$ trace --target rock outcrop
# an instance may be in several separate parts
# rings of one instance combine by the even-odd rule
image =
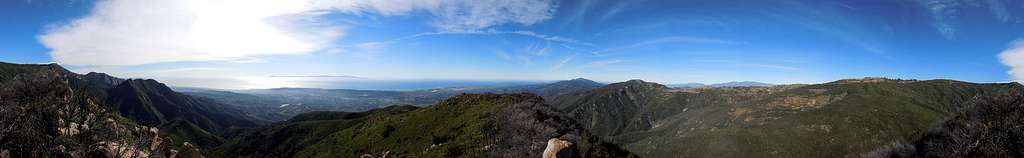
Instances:
[[[573,150],[574,144],[568,141],[554,138],[548,140],[547,146],[543,153],[543,158],[570,158],[575,157]]]
[[[563,145],[557,151],[564,157],[569,154],[573,157],[591,157],[586,154],[604,152],[616,152],[614,151],[602,151],[598,149],[607,149],[601,145],[608,145],[588,132],[580,125],[566,115],[558,111],[554,108],[544,103],[542,98],[529,94],[517,94],[527,100],[506,106],[497,114],[495,126],[496,130],[488,142],[495,142],[495,147],[489,156],[494,157],[537,157],[546,155],[547,151],[551,148],[551,140],[558,140],[555,142]],[[571,146],[573,149],[564,149]]]
[[[84,83],[77,74],[72,73],[54,64],[46,65],[24,65],[0,63],[0,157],[121,157],[164,156],[171,147],[161,141],[165,139],[149,127],[136,124],[122,117],[100,102],[96,95],[90,94],[89,86],[74,86],[78,83]]]

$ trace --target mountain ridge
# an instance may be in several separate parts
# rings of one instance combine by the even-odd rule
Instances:
[[[767,87],[774,86],[774,84],[765,83],[752,81],[730,81],[732,82],[716,83],[713,84],[695,83],[669,84],[667,86],[674,88],[716,88],[739,87]]]
[[[253,122],[251,118],[240,115],[245,113],[209,99],[196,98],[175,92],[162,83],[151,79],[122,79],[102,73],[91,72],[84,75],[74,73],[57,64],[47,64],[43,65],[31,64],[20,64],[0,63],[0,78],[15,80],[27,75],[41,75],[57,78],[66,82],[65,86],[74,91],[76,95],[82,95],[93,104],[102,106],[103,112],[114,112],[120,117],[129,119],[132,123],[157,129],[161,132],[166,130],[185,131],[193,132],[180,132],[175,134],[198,134],[196,135],[169,135],[168,139],[191,138],[214,138],[203,140],[173,140],[173,146],[181,146],[190,141],[194,144],[200,141],[213,143],[200,143],[206,147],[218,145],[221,140],[218,135],[235,126],[242,127],[254,127],[262,122]],[[192,125],[201,127],[201,132],[190,129]],[[160,133],[162,138],[166,133]]]
[[[137,124],[113,110],[102,101],[101,95],[89,94],[98,91],[81,79],[80,75],[72,73],[55,64],[40,65],[30,64],[13,64],[0,62],[0,124],[0,156],[12,157],[137,157],[164,156],[168,157],[185,156],[198,156],[200,150],[189,145],[180,146],[170,145],[181,142],[162,135],[155,128]]]
[[[635,80],[611,84],[594,90],[561,96],[553,101],[554,105],[582,124],[590,131],[643,156],[656,157],[674,155],[684,155],[688,157],[699,157],[711,155],[731,157],[838,157],[854,155],[875,149],[871,147],[882,143],[873,141],[907,139],[918,131],[922,131],[972,97],[1018,91],[1024,87],[1016,83],[992,84],[979,84],[947,80],[930,80],[924,81],[869,78],[809,85],[786,85],[767,87],[746,87],[683,89],[666,88],[660,84]],[[875,134],[850,136],[850,130],[871,127],[876,125],[890,129],[867,128]],[[808,140],[812,137],[827,140],[835,139],[832,143]],[[771,142],[786,143],[773,145],[766,145]],[[800,132],[794,129],[807,129]],[[686,149],[680,151],[669,149]]]
[[[112,97],[108,100],[111,104],[118,105],[122,112],[130,117],[134,117],[137,114],[146,116],[141,116],[139,121],[148,124],[157,124],[168,123],[173,120],[178,119],[185,119],[200,126],[205,130],[215,133],[223,131],[233,125],[238,126],[249,127],[258,125],[259,123],[250,121],[243,115],[235,115],[243,113],[230,108],[226,105],[205,99],[198,99],[175,92],[163,84],[151,79],[130,79],[110,90]],[[208,117],[216,117],[229,120],[219,120],[207,118]],[[149,112],[147,113],[126,113],[124,112]]]

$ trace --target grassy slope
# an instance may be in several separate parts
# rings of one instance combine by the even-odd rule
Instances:
[[[214,151],[214,155],[222,157],[290,157],[300,150],[313,144],[321,140],[332,133],[352,126],[364,120],[367,116],[374,115],[389,115],[407,112],[416,109],[416,107],[410,106],[391,106],[385,108],[372,110],[367,112],[354,113],[342,112],[314,112],[298,115],[288,121],[265,128],[255,129],[244,133],[235,137]]]
[[[643,156],[654,157],[839,157],[855,156],[891,142],[905,140],[924,131],[942,118],[948,115],[948,111],[975,96],[1002,93],[1022,86],[1014,84],[975,84],[943,80],[907,83],[890,82],[872,83],[835,83],[804,86],[771,93],[737,97],[742,93],[727,90],[707,90],[700,93],[684,92],[657,92],[645,91],[634,93],[612,93],[608,96],[577,96],[586,100],[601,99],[623,103],[597,103],[598,106],[621,108],[615,105],[637,107],[626,111],[638,111],[636,116],[618,116],[628,120],[619,120],[632,126],[610,138],[615,142],[626,145],[630,150]],[[811,97],[816,96],[844,96],[838,100],[817,108],[782,109],[765,106],[773,101],[789,97]],[[737,115],[731,113],[740,109],[750,109],[748,113]],[[594,104],[588,101],[580,105],[560,105],[566,107]],[[598,130],[613,130],[617,128],[603,127]],[[665,111],[677,114],[665,117]],[[644,124],[651,124],[650,129],[644,129]]]
[[[211,147],[219,145],[223,143],[224,139],[208,132],[196,125],[184,120],[175,120],[161,126],[160,129],[161,134],[165,135],[171,138],[176,142],[186,142],[203,147]]]
[[[389,155],[404,156],[415,155],[423,157],[452,157],[461,156],[482,157],[484,152],[477,147],[485,137],[481,131],[485,126],[494,122],[493,116],[505,105],[522,101],[521,98],[505,95],[476,95],[470,97],[446,100],[434,106],[392,116],[372,116],[365,122],[361,123],[355,127],[336,132],[319,143],[298,153],[297,157],[348,157],[371,153],[375,155],[381,155],[387,151]]]

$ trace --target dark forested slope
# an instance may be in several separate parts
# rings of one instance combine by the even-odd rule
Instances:
[[[869,154],[868,157],[944,157],[951,158],[974,157],[1024,157],[1024,97],[1019,93],[1009,93],[1011,94],[978,97],[945,121],[913,140],[906,143],[895,143]]]

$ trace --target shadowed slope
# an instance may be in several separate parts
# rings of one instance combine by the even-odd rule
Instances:
[[[212,133],[220,133],[232,127],[254,127],[259,125],[241,111],[211,100],[199,98],[195,98],[175,92],[168,88],[163,84],[153,80],[130,79],[108,91],[110,96],[107,101],[110,105],[115,105],[123,115],[143,124],[154,126],[170,123],[175,120],[185,120],[200,127],[201,128]]]

